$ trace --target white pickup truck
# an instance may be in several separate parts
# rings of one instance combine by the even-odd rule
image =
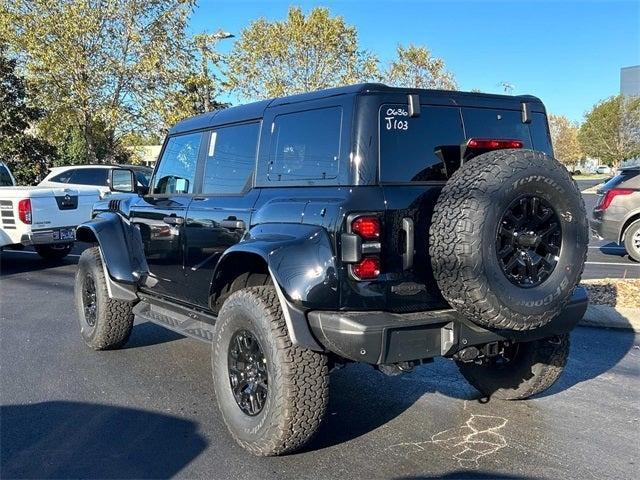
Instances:
[[[76,225],[90,219],[93,204],[100,198],[100,192],[94,188],[67,188],[23,187],[15,186],[15,181],[6,165],[0,162],[0,249],[8,247],[19,247],[33,245],[37,253],[45,259],[61,259],[70,252],[74,242]]]

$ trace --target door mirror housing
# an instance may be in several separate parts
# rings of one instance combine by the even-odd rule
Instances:
[[[129,193],[137,193],[136,184],[136,178],[133,170],[125,168],[117,168],[110,171],[110,189],[112,192]]]

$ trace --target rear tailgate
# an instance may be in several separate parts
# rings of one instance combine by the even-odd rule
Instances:
[[[32,212],[32,226],[33,230],[66,227],[73,227],[90,219],[93,205],[100,198],[98,189],[41,188],[30,191],[28,196],[31,200]]]

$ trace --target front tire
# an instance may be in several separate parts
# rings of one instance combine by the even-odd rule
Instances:
[[[126,343],[131,333],[134,320],[133,308],[136,302],[121,301],[109,298],[106,280],[99,248],[95,247],[84,250],[80,258],[75,279],[75,299],[81,336],[86,344],[92,349],[97,350],[117,349]]]
[[[71,251],[73,247],[73,243],[67,243],[63,244],[54,244],[36,245],[34,246],[35,250],[43,259],[48,260],[59,260],[67,256]]]
[[[215,327],[212,355],[213,379],[216,398],[225,423],[236,442],[254,455],[267,456],[287,454],[299,449],[309,441],[317,430],[325,414],[328,398],[328,371],[327,356],[292,344],[275,289],[270,286],[246,288],[231,294],[226,300],[219,314]]]
[[[553,385],[560,376],[566,364],[569,353],[569,335],[565,334],[528,342],[518,343],[509,348],[504,357],[500,356],[489,360],[487,364],[478,364],[471,362],[456,362],[461,373],[471,385],[487,397],[493,397],[504,400],[516,400],[525,399],[544,391]]]
[[[628,226],[625,231],[624,238],[624,245],[627,252],[630,257],[636,262],[640,262],[640,220],[636,220]]]

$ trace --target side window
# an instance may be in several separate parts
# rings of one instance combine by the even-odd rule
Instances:
[[[256,161],[257,146],[259,131],[259,123],[253,123],[220,128],[211,132],[207,153],[203,183],[203,193],[223,194],[228,193],[239,193],[245,191],[250,185]]]
[[[71,176],[76,170],[74,169],[70,169],[62,172],[52,177],[49,181],[59,183],[69,183]]]
[[[101,186],[107,186],[108,169],[104,168],[84,168],[74,170],[68,183],[84,185]]]
[[[174,194],[193,193],[197,160],[203,133],[196,133],[177,136],[169,138],[154,178],[153,194]]]
[[[317,180],[336,178],[338,174],[342,118],[342,107],[332,107],[288,114],[278,115],[273,121],[270,153],[270,160],[268,177],[270,181]]]

